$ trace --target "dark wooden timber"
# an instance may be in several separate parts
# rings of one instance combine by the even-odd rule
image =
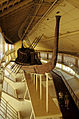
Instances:
[[[22,68],[23,70],[27,70],[30,74],[31,72],[34,73],[38,73],[42,74],[50,72],[55,66],[57,61],[58,50],[58,46],[59,34],[59,29],[60,17],[62,16],[56,16],[56,22],[55,35],[54,44],[54,48],[52,54],[53,54],[52,57],[51,61],[48,62],[48,63],[40,65],[24,66]]]

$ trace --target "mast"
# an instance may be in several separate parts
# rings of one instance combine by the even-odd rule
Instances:
[[[59,25],[61,16],[56,16],[56,21],[55,34],[54,42],[54,46],[52,54],[52,58],[51,61],[48,62],[48,63],[40,65],[24,66],[23,65],[22,69],[28,71],[29,73],[33,73],[44,74],[49,72],[53,69],[55,68],[57,60],[58,51],[58,47],[59,33]]]
[[[52,60],[54,59],[54,67],[55,67],[57,60],[58,51],[58,47],[59,35],[59,25],[61,16],[56,16],[56,21],[55,34],[54,43],[54,47],[53,51]]]

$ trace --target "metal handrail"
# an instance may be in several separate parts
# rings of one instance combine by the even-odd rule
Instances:
[[[18,113],[7,101],[2,97],[1,96],[1,101],[2,101],[6,104],[7,103],[11,110],[15,112],[14,113],[18,114],[16,113]]]
[[[15,52],[15,50],[13,49],[9,50],[11,51],[6,51],[1,60],[1,62],[4,58],[4,57],[9,55],[10,54]]]
[[[10,81],[15,82],[16,82],[16,80],[12,80],[12,78],[8,75],[9,76],[5,75],[4,76],[4,77],[9,79]]]
[[[53,71],[55,72],[55,70],[57,74],[58,73],[62,78],[65,83],[66,81],[66,83],[69,87],[75,96],[77,97],[72,89],[63,75],[60,71],[54,69]],[[78,98],[78,100],[79,100],[79,99]]]
[[[18,112],[9,104],[8,104],[7,100],[6,102],[2,100],[0,100],[4,102],[1,102],[0,107],[1,107],[0,110],[3,114],[4,114],[10,119],[10,117],[8,117],[8,115],[12,117],[14,119],[19,119],[18,116]],[[6,113],[4,113],[1,109],[2,108],[5,112],[6,110]],[[4,97],[3,99],[5,100]],[[3,105],[3,103],[4,103],[4,104]],[[15,111],[16,111],[16,112],[15,113]],[[11,116],[11,114],[12,114],[12,115]]]
[[[0,111],[7,117],[9,118],[7,119],[11,119],[7,116],[7,113],[4,113],[1,109]],[[1,116],[5,119],[2,115]]]
[[[6,108],[7,105],[6,105],[1,102],[1,105],[0,106],[5,110],[4,108]],[[17,114],[12,113],[13,109],[12,112],[7,106],[8,111],[10,112],[17,118],[16,116]],[[8,113],[9,115],[11,114],[9,113]],[[3,107],[3,106],[4,106],[5,107]]]
[[[74,101],[77,106],[79,110],[79,100],[75,94],[74,92],[66,80],[62,73],[59,71],[55,69],[53,70],[54,73],[57,73],[59,76],[62,77],[62,78],[66,86],[68,86],[68,89],[70,89],[69,91],[73,99],[74,99]],[[71,93],[71,92],[73,93],[73,97]],[[71,92],[70,91],[71,90]],[[74,99],[75,98],[75,99]]]
[[[13,113],[10,113],[7,111],[8,109],[7,108],[6,109],[2,105],[0,105],[1,108],[0,110],[4,114],[10,119],[11,116],[13,119],[17,119],[17,117],[15,116],[10,115]],[[7,112],[6,113],[1,110],[2,109]],[[9,115],[10,117],[7,116]],[[7,109],[7,110],[6,109]]]
[[[0,115],[3,119],[5,119],[1,114]]]
[[[65,65],[69,67],[76,73],[79,75],[79,71],[78,67],[75,66],[75,65],[68,62],[63,61],[65,62],[59,61],[57,62],[64,65]]]
[[[14,119],[18,119],[18,112],[3,97],[1,97],[0,111],[2,112],[2,114],[0,114],[1,117],[4,119],[7,117],[7,119],[10,119],[10,117]],[[9,55],[15,51],[12,50],[11,51],[7,53],[7,55]],[[6,53],[4,54],[4,57],[2,58],[2,61],[4,57],[6,56]],[[4,117],[2,114],[4,114],[6,116]],[[6,112],[3,112],[6,111]],[[3,111],[3,110],[5,110]],[[11,116],[9,117],[9,116]],[[12,58],[11,58],[12,59]],[[10,61],[9,61],[10,62]],[[12,114],[12,115],[11,115]]]

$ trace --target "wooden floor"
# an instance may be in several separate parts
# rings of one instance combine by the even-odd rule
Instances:
[[[58,94],[61,90],[63,93],[64,94],[67,92],[69,96],[69,109],[66,108],[64,103],[63,101],[63,106],[60,105],[61,111],[63,115],[63,119],[79,119],[79,111],[74,102],[66,87],[61,77],[56,74],[53,72],[52,73],[53,79],[55,86],[57,94],[58,100],[59,100]]]
[[[48,107],[49,111],[47,113],[46,110],[46,101],[45,103],[46,94],[45,87],[42,87],[42,91],[43,93],[41,101],[40,99],[39,95],[40,97],[39,92],[39,87],[38,85],[38,89],[36,92],[35,87],[33,80],[29,77],[31,76],[27,75],[26,74],[26,78],[29,91],[32,104],[35,115],[35,118],[38,119],[36,118],[44,119],[48,118],[51,117],[49,118],[56,117],[61,117],[62,115],[61,110],[60,112],[60,108],[58,108],[56,104],[54,102],[50,96],[49,97],[48,101],[49,100],[48,106],[49,104],[49,109]]]

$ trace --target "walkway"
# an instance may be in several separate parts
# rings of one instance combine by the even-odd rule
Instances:
[[[57,71],[61,72],[65,78],[67,82],[70,86],[73,91],[79,100],[79,79],[72,75],[67,73],[66,72],[62,70],[57,68]]]
[[[66,109],[63,102],[63,106],[60,105],[60,109],[61,109],[63,115],[63,119],[79,119],[79,112],[74,102],[67,89],[65,85],[60,76],[59,76],[53,72],[52,73],[53,79],[55,86],[57,94],[57,96],[58,98],[58,94],[60,91],[64,93],[62,94],[65,94],[67,92],[69,96],[69,101],[70,101],[69,105],[69,109]],[[59,98],[58,99],[59,101]]]

